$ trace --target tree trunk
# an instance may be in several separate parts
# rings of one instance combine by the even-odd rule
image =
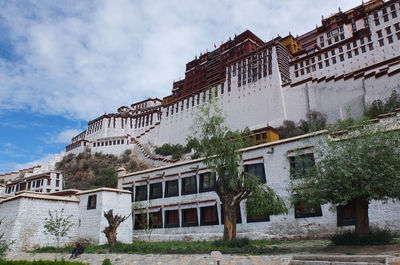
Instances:
[[[104,212],[104,217],[107,219],[109,226],[104,229],[103,232],[107,238],[108,244],[113,245],[116,243],[117,239],[117,230],[119,225],[127,219],[130,215],[126,216],[121,216],[117,214],[115,216],[113,213],[113,209],[111,209],[107,212]]]
[[[369,201],[368,201],[361,199],[355,199],[355,205],[354,203],[355,211],[355,233],[361,235],[368,234],[369,230],[369,220],[368,211]]]
[[[225,204],[223,201],[224,221],[224,230],[223,239],[226,240],[231,240],[236,238],[236,211],[237,205],[232,206],[230,200],[228,203],[228,200]]]
[[[108,244],[113,245],[116,243],[117,235],[117,227],[113,227],[109,226],[110,227],[106,227],[103,232],[104,232],[108,242]]]

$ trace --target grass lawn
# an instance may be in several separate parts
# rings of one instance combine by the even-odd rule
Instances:
[[[288,249],[284,245],[294,243],[297,241],[273,241],[259,240],[237,239],[236,240],[228,241],[219,240],[215,241],[201,241],[191,242],[177,241],[155,242],[135,242],[130,244],[120,243],[119,242],[113,246],[105,244],[106,245],[91,245],[85,246],[85,253],[123,253],[148,254],[152,253],[163,254],[198,254],[209,253],[217,250],[223,253],[262,254],[281,254],[288,253]],[[33,251],[35,253],[68,253],[72,252],[73,246],[63,248],[47,247],[39,248]]]

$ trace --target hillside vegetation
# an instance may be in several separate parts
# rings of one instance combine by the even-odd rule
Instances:
[[[91,189],[99,187],[106,187],[117,188],[117,170],[119,167],[123,167],[129,172],[140,171],[148,168],[149,166],[132,155],[131,150],[127,150],[119,157],[114,155],[98,153],[92,154],[90,152],[86,151],[77,155],[70,154],[63,158],[64,159],[56,164],[56,170],[63,170],[64,189],[78,189],[82,190]]]

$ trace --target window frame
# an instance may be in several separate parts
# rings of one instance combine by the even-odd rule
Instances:
[[[96,209],[97,205],[97,194],[93,194],[95,195],[89,195],[88,198],[87,206],[87,210],[91,210]]]
[[[200,226],[218,225],[219,225],[218,211],[216,203],[215,205],[206,207],[200,207]],[[214,210],[215,210],[215,220],[211,221],[206,221],[204,220],[205,214],[206,209],[210,209],[210,208],[214,208],[216,209],[211,209],[211,211]]]
[[[148,200],[148,193],[147,184],[145,185],[139,185],[135,186],[135,202],[140,201],[144,201]],[[146,195],[145,198],[141,198],[138,196],[140,192],[139,189],[143,187],[145,187],[145,191]]]
[[[199,174],[199,193],[207,192],[216,190],[215,189],[214,186],[215,186],[216,178],[216,173],[214,172],[208,171],[210,172],[207,172]],[[205,188],[203,187],[204,181],[204,176],[207,176],[205,175],[209,175],[210,179],[209,179],[210,181],[208,182],[211,182],[211,179],[214,179],[212,187]]]
[[[192,176],[182,178],[181,181],[182,181],[181,186],[181,193],[182,195],[195,194],[197,193],[197,180],[196,175],[192,175]],[[186,183],[187,180],[188,182],[188,179],[194,179],[194,183],[191,185],[194,185],[194,189],[189,191],[187,191],[185,187]]]
[[[171,228],[180,227],[180,225],[179,210],[177,209],[175,210],[165,210],[164,213],[164,228]],[[169,219],[169,213],[170,215],[172,211],[173,212],[176,213],[177,219],[177,223],[173,223],[173,224],[168,223]]]
[[[150,183],[149,198],[150,199],[158,199],[163,197],[163,195],[162,182],[158,182],[154,183]],[[153,195],[154,187],[156,185],[160,186],[160,190],[159,188],[160,194]]]
[[[197,208],[189,208],[185,209],[182,209],[182,227],[186,227],[199,226],[198,221],[198,213]],[[193,222],[189,222],[185,220],[187,217],[187,212],[189,211],[193,211],[195,214],[195,221]]]

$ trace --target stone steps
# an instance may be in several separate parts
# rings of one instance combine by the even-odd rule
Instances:
[[[366,264],[373,265],[379,265],[386,264],[386,256],[356,256],[340,255],[332,256],[310,255],[305,255],[303,256],[293,256],[293,257],[290,263],[292,265],[362,265]]]

